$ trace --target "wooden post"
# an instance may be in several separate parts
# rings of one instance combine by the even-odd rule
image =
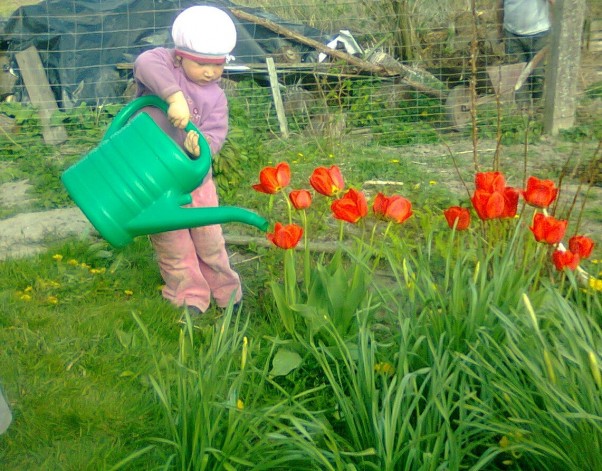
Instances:
[[[283,104],[280,92],[278,80],[273,57],[266,57],[266,63],[268,70],[270,84],[280,129],[282,135],[286,140],[289,136],[288,127]]]
[[[546,71],[544,117],[544,132],[556,136],[560,130],[573,127],[575,122],[576,106],[576,93],[580,61],[582,32],[585,8],[585,0],[556,0],[553,11],[553,20],[552,35]]]
[[[18,64],[22,78],[32,104],[38,108],[42,129],[43,138],[46,144],[55,145],[64,142],[67,138],[67,134],[65,128],[61,125],[56,126],[51,124],[51,120],[52,114],[59,110],[54,96],[49,85],[46,73],[36,48],[32,46],[27,49],[16,53],[15,57]]]

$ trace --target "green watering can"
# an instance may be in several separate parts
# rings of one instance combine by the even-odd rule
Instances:
[[[127,245],[137,236],[201,226],[231,222],[240,222],[254,226],[263,231],[267,231],[268,223],[263,217],[242,208],[225,206],[202,208],[181,207],[192,202],[190,192],[199,186],[209,171],[211,164],[211,152],[208,144],[194,125],[190,121],[185,131],[196,130],[199,134],[200,157],[194,160],[145,113],[135,113],[147,106],[155,106],[167,113],[168,105],[157,96],[144,96],[134,100],[124,107],[112,122],[99,145],[61,175],[61,179],[70,196],[101,235],[113,246],[120,247]]]

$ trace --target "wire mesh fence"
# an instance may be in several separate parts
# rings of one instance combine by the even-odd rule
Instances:
[[[16,9],[4,21],[0,40],[2,71],[0,90],[3,100],[0,104],[0,149],[7,147],[15,134],[24,133],[35,143],[46,137],[43,130],[62,128],[66,139],[93,135],[92,129],[101,131],[118,109],[133,96],[132,64],[139,52],[156,46],[171,47],[170,26],[177,12],[195,3],[212,3],[228,9],[236,21],[239,37],[233,60],[226,68],[223,81],[229,99],[233,124],[239,122],[261,134],[299,133],[340,138],[366,134],[378,144],[392,146],[436,142],[442,133],[464,131],[474,105],[479,109],[479,130],[485,137],[494,135],[500,112],[509,124],[517,115],[513,100],[514,85],[521,70],[505,67],[511,63],[497,37],[495,0],[398,0],[261,1],[255,0],[200,2],[172,1],[48,1]],[[580,78],[577,86],[578,100],[584,106],[601,95],[602,13],[595,2],[589,2],[584,29]],[[472,103],[469,86],[474,79],[477,100]],[[34,70],[27,79],[23,65]],[[30,61],[39,56],[39,65]]]

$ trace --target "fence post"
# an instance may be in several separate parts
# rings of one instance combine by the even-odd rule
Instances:
[[[559,130],[574,127],[576,107],[576,92],[579,72],[585,4],[585,0],[556,0],[553,10],[553,23],[550,52],[546,72],[544,116],[544,132],[553,135],[557,135]]]
[[[279,86],[275,65],[272,57],[267,57],[266,60],[273,99],[282,136],[286,139],[289,137],[288,127],[281,96]]]
[[[49,145],[57,145],[67,141],[67,132],[63,125],[57,125],[52,122],[52,115],[59,109],[49,84],[46,73],[38,52],[34,45],[30,47],[15,54],[16,60],[19,66],[21,75],[26,89],[32,104],[37,107],[42,128],[44,142]]]

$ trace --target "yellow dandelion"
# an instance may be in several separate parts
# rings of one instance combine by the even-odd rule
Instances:
[[[391,163],[397,163],[401,162],[397,159],[392,159],[388,161]]]
[[[297,152],[297,157],[298,157],[302,158],[304,155],[303,153],[299,152],[298,154]]]
[[[102,267],[104,268],[96,269],[98,268],[92,268],[89,270],[91,274],[103,274],[106,272],[106,268]]]
[[[236,406],[238,410],[243,410],[244,408],[244,402],[239,398],[237,401]]]
[[[87,264],[83,262],[79,265],[79,266],[84,269],[90,269],[90,266]]]
[[[63,257],[63,255],[59,254],[55,254],[52,256],[52,260],[53,259],[58,262],[62,261]]]
[[[598,279],[593,277],[590,277],[589,280],[589,287],[597,291],[602,291],[602,279]]]
[[[33,291],[33,287],[32,286],[28,286],[24,289],[24,293],[28,293]]]
[[[332,153],[327,156],[332,159],[335,157],[334,154],[332,154]]]
[[[375,364],[374,368],[375,372],[383,374],[387,376],[392,376],[395,372],[395,367],[390,363],[386,362],[383,362]]]
[[[32,297],[28,294],[21,294],[20,296],[20,300],[27,302],[31,301]]]
[[[437,184],[437,182],[433,180],[430,180],[429,182],[429,186],[430,185],[432,186]]]
[[[67,262],[68,265],[75,266],[79,265],[79,262],[75,259],[69,259]]]
[[[593,264],[599,264],[600,262],[600,260],[596,259],[592,259],[591,262]]]
[[[52,295],[47,297],[47,302],[51,304],[58,304],[58,298],[56,296],[52,296]]]
[[[131,290],[127,289],[123,291],[126,296],[131,296],[135,293]]]
[[[510,445],[510,441],[507,436],[504,436],[498,441],[500,448],[506,448]]]

